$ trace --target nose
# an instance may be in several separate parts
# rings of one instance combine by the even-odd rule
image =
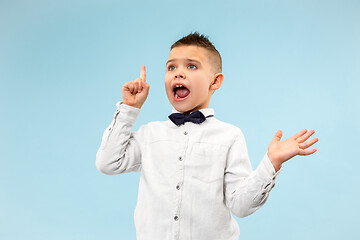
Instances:
[[[177,72],[175,75],[175,79],[185,79],[185,74],[181,71]]]

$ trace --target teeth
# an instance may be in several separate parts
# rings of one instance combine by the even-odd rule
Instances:
[[[175,89],[176,88],[183,87],[183,85],[179,84],[180,85],[175,85],[174,91]],[[178,93],[175,93],[175,98],[179,98],[180,97],[176,94]]]

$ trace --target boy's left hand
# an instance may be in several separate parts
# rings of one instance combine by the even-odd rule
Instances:
[[[268,156],[274,167],[276,172],[280,169],[282,164],[291,158],[297,155],[309,155],[317,151],[317,149],[304,150],[311,146],[318,141],[318,138],[315,138],[309,141],[305,142],[311,135],[315,133],[314,129],[308,132],[306,129],[304,129],[293,136],[285,140],[280,142],[282,135],[282,130],[278,130],[273,139],[270,143],[268,149]]]

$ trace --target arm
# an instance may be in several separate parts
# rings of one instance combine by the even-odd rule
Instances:
[[[98,170],[106,174],[118,174],[133,171],[139,171],[141,167],[141,153],[139,143],[136,136],[138,134],[130,132],[134,123],[140,111],[140,109],[147,97],[149,89],[149,85],[145,81],[146,76],[145,73],[145,67],[142,66],[140,77],[134,81],[125,83],[122,89],[123,101],[124,104],[117,103],[118,108],[110,125],[104,132],[101,145],[96,156],[96,166]]]
[[[224,185],[226,204],[230,209],[232,213],[238,217],[245,217],[251,214],[260,208],[266,201],[269,195],[270,190],[274,187],[277,174],[274,169],[266,153],[255,171],[252,171],[251,164],[248,155],[245,139],[241,132],[240,137],[233,143],[229,151],[225,172]]]
[[[316,149],[308,150],[304,150],[318,141],[318,138],[305,142],[315,131],[311,131],[303,130],[286,140],[281,142],[282,132],[278,131],[269,146],[268,151],[255,171],[251,172],[251,167],[247,152],[245,140],[242,134],[240,138],[234,143],[229,152],[228,158],[228,162],[225,174],[225,193],[227,205],[236,216],[243,217],[250,215],[262,206],[266,201],[272,188],[275,186],[275,181],[283,163],[296,155],[308,155],[316,152]]]

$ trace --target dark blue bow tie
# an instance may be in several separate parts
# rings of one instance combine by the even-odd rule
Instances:
[[[186,122],[192,122],[198,124],[199,124],[205,121],[206,119],[202,112],[201,112],[197,110],[197,111],[190,113],[192,114],[174,113],[170,115],[169,114],[169,118],[172,122],[178,126],[185,123]]]

